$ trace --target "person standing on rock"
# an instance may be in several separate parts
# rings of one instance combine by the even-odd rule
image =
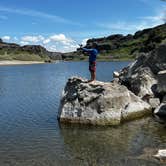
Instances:
[[[92,47],[91,49],[83,48],[82,49],[83,51],[88,53],[89,59],[89,70],[91,75],[91,79],[87,82],[91,82],[95,80],[96,80],[96,59],[99,52],[97,48],[97,44],[95,42],[94,44],[93,42]]]

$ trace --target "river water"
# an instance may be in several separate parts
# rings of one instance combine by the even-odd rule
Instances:
[[[131,122],[126,123],[120,126],[114,127],[102,127],[71,125],[60,125],[57,120],[58,108],[62,90],[63,89],[68,78],[74,75],[89,78],[88,66],[88,62],[62,62],[55,64],[26,65],[18,66],[6,66],[0,67],[0,166],[85,166],[134,166],[140,166],[147,165],[151,166],[162,165],[159,161],[151,157],[151,153],[157,149],[166,147],[166,128],[161,124],[157,122],[151,117],[145,118]],[[112,73],[114,70],[118,70],[129,64],[127,62],[99,62],[97,68],[97,79],[103,81],[110,81],[112,78]]]

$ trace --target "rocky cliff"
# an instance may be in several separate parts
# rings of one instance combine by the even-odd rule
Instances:
[[[129,34],[125,36],[120,34],[113,35],[106,37],[102,38],[90,39],[87,41],[87,47],[92,43],[96,42],[98,45],[101,55],[107,56],[108,55],[113,57],[114,58],[136,58],[137,54],[142,52],[147,53],[155,49],[162,43],[166,43],[166,24],[164,24],[153,28],[151,28],[136,32],[134,35]]]

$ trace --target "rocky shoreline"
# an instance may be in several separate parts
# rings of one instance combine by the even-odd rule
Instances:
[[[95,81],[91,83],[87,83],[85,79],[74,77],[69,79],[64,89],[62,97],[60,104],[60,108],[58,118],[61,122],[78,123],[98,125],[118,125],[125,121],[132,120],[136,118],[140,118],[146,115],[152,115],[152,111],[157,116],[161,118],[165,118],[166,114],[166,45],[160,45],[159,47],[150,53],[142,54],[131,64],[127,67],[123,69],[119,72],[114,72],[114,80],[109,83]]]
[[[119,84],[124,85],[136,95],[140,97],[143,100],[150,104],[155,114],[156,115],[162,118],[166,118],[166,45],[160,45],[159,47],[152,52],[145,54],[141,54],[136,60],[136,61],[126,68],[122,69],[118,74],[119,75],[117,79]]]

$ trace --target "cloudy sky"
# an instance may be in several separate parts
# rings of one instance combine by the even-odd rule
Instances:
[[[93,38],[106,36],[117,33],[124,34],[134,33],[135,32],[142,29],[151,27],[162,24],[166,21],[166,2],[158,0],[0,0],[0,37],[6,42],[14,42],[21,45],[32,44],[39,44],[51,51],[57,51],[66,52],[75,50],[78,46],[78,43],[85,43],[88,38]]]

